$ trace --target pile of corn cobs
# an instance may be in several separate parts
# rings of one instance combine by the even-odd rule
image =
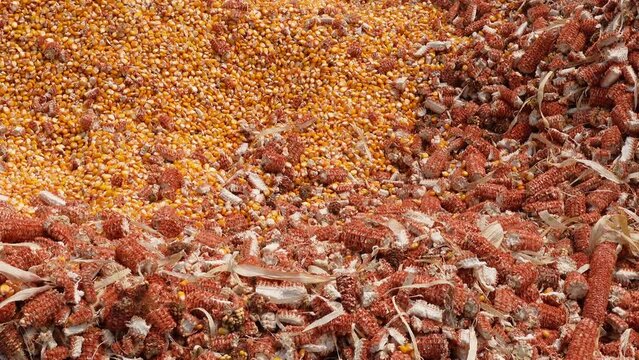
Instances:
[[[440,0],[436,4],[449,10],[447,21],[472,41],[454,49],[443,39],[423,43],[427,50],[448,51],[454,60],[435,82],[421,84],[422,106],[416,112],[423,119],[412,128],[398,127],[385,152],[398,170],[383,180],[396,186],[395,197],[359,195],[347,176],[325,176],[319,183],[341,189],[340,199],[318,209],[280,203],[285,220],[268,231],[247,224],[197,227],[168,207],[160,209],[149,224],[136,223],[112,211],[93,216],[85,205],[42,192],[36,217],[28,218],[0,204],[0,352],[6,359],[95,359],[108,358],[207,359],[318,359],[323,358],[378,359],[580,359],[634,357],[639,343],[639,281],[636,183],[639,179],[637,97],[639,61],[639,35],[635,1],[545,3],[537,1],[506,4]],[[182,184],[163,188],[168,199]]]

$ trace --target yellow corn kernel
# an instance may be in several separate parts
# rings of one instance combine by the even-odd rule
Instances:
[[[2,283],[4,284],[0,285],[0,295],[3,296],[9,296],[13,295],[14,291],[14,290],[11,286],[6,283]]]
[[[226,335],[230,332],[229,331],[227,328],[222,327],[218,328],[218,332],[217,330],[218,335]]]
[[[409,343],[402,345],[399,346],[399,350],[403,353],[409,353],[413,351],[413,348],[411,344]]]
[[[177,297],[179,301],[184,301],[186,297],[186,296],[185,292],[181,291],[179,291],[178,290]]]

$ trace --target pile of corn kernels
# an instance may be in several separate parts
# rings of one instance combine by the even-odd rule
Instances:
[[[412,1],[330,2],[226,0],[222,1],[52,2],[10,2],[0,5],[0,141],[0,355],[7,359],[453,359],[639,359],[639,242],[638,187],[639,15],[637,1]]]

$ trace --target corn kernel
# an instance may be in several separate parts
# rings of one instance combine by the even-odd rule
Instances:
[[[399,350],[403,353],[410,353],[413,351],[413,347],[412,344],[408,343],[407,344],[401,345],[399,346]]]
[[[13,295],[14,291],[14,290],[11,286],[6,283],[2,283],[4,284],[0,285],[0,295],[3,296],[9,296]]]

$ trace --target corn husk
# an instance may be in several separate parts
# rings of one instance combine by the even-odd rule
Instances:
[[[553,263],[557,260],[554,257],[540,253],[529,251],[522,251],[518,252],[514,252],[513,257],[523,262],[529,262],[536,265],[548,265]]]
[[[243,199],[237,196],[227,189],[223,187],[220,191],[220,196],[223,200],[232,204],[233,205],[237,205],[243,203]]]
[[[408,324],[403,315],[404,313],[400,309],[397,304],[395,295],[392,298],[392,302],[395,310],[401,321],[407,330],[411,339],[412,344],[413,348],[413,356],[415,360],[417,360],[421,359],[421,357],[417,344],[416,338],[412,330],[410,325]]]
[[[233,267],[233,271],[241,276],[248,277],[258,277],[267,279],[302,283],[305,284],[315,284],[327,282],[334,280],[334,276],[317,275],[300,272],[286,272],[278,270],[270,269],[248,264],[240,264]]]
[[[415,221],[429,228],[431,228],[434,224],[434,220],[429,216],[428,215],[418,211],[410,210],[411,211],[407,211],[404,215],[405,218]]]
[[[20,269],[2,261],[0,261],[0,274],[13,281],[18,282],[26,283],[37,282],[42,282],[45,280],[37,275],[31,272]]]
[[[48,191],[42,191],[38,194],[38,198],[42,201],[48,205],[55,206],[66,206],[66,201],[63,199],[52,193]]]
[[[488,240],[497,248],[499,248],[504,238],[504,232],[503,228],[499,222],[494,222],[487,225],[481,232],[482,236],[483,236]]]
[[[24,243],[0,243],[0,249],[4,248],[5,247],[26,247],[30,249],[31,250],[38,250],[42,248],[39,244],[27,242],[22,242]]]
[[[369,161],[373,161],[373,157],[371,153],[367,144],[367,139],[364,131],[358,126],[354,123],[350,123],[360,139],[356,144],[356,148],[363,152]]]
[[[485,302],[480,302],[480,308],[484,311],[492,316],[497,317],[501,319],[508,319],[511,317],[510,315],[499,310],[498,310],[491,305]]]
[[[626,213],[622,212],[614,215],[606,215],[599,219],[592,229],[590,240],[590,246],[589,250],[593,251],[596,246],[605,241],[611,241],[619,244],[627,249],[635,256],[639,256],[639,232],[631,231]]]
[[[576,270],[576,271],[582,274],[589,270],[590,268],[590,264],[585,264]]]
[[[567,227],[553,215],[551,215],[548,211],[544,210],[538,213],[538,214],[541,220],[552,229],[558,230],[562,230],[562,231],[567,229]]]
[[[145,224],[138,221],[133,220],[129,220],[129,223],[148,233],[152,234],[155,236],[161,237],[163,235],[162,234],[149,226]]]
[[[183,258],[186,254],[184,250],[180,251],[180,252],[173,254],[158,261],[158,266],[161,267],[165,267],[169,268],[173,266]]]
[[[291,129],[291,125],[285,125],[275,126],[268,128],[264,129],[259,132],[255,135],[256,140],[261,140],[270,135],[272,135],[287,131]]]
[[[429,98],[425,98],[423,102],[424,107],[430,110],[436,114],[441,114],[446,111],[446,106],[432,99]]]
[[[190,282],[195,281],[199,278],[195,275],[191,275],[183,273],[176,272],[174,271],[160,270],[157,272],[169,275],[177,278],[186,280]]]
[[[98,290],[107,287],[107,286],[116,282],[122,279],[131,274],[131,270],[127,268],[127,269],[122,270],[115,273],[99,281],[95,282],[94,286],[96,290]]]
[[[346,313],[345,312],[345,311],[341,305],[339,308],[324,316],[314,321],[306,327],[302,332],[306,332],[318,327],[329,323],[333,320]]]
[[[215,322],[210,313],[206,310],[202,308],[196,308],[192,310],[196,310],[204,314],[207,319],[208,326],[209,332],[209,336],[211,337],[215,336],[215,335],[217,331],[217,326]]]
[[[620,353],[620,359],[624,359],[627,357],[623,354],[625,354],[626,350],[630,344],[630,335],[632,334],[633,330],[634,329],[626,329],[622,334],[620,337],[620,350],[619,355]]]
[[[476,360],[477,358],[478,344],[477,338],[474,327],[469,328],[469,348],[467,358],[467,360]]]
[[[14,302],[23,301],[50,289],[54,287],[50,285],[44,285],[45,286],[24,289],[18,292],[6,299],[0,302],[0,309],[7,305]]]
[[[542,119],[547,128],[548,124],[548,123],[541,109],[542,104],[543,102],[544,94],[544,90],[547,82],[551,79],[554,74],[554,71],[548,71],[544,76],[540,82],[537,92],[537,102],[540,115]]]
[[[413,284],[403,285],[389,290],[383,295],[386,295],[395,290],[402,289],[411,289],[428,288],[439,285],[448,285],[452,286],[454,285],[450,282],[445,280],[436,280],[428,283],[418,284]]]
[[[263,192],[267,191],[269,189],[260,176],[252,172],[249,172],[247,176],[248,177],[248,181],[253,185],[253,187]]]
[[[621,180],[613,173],[600,164],[594,161],[583,159],[573,159],[576,161],[589,167],[596,172],[601,176],[617,184],[623,184],[623,181]]]
[[[622,207],[619,208],[624,211],[635,223],[639,224],[639,215],[626,208]]]
[[[258,284],[255,288],[255,293],[266,297],[275,304],[295,304],[305,299],[308,295],[306,288],[300,285],[298,286],[284,286],[270,285]]]
[[[389,219],[385,224],[393,233],[396,239],[395,244],[398,248],[405,249],[409,244],[409,240],[407,231],[405,227],[401,223],[394,219]]]

